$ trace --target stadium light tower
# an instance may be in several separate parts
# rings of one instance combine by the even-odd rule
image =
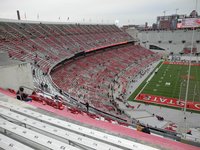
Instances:
[[[193,102],[194,104],[194,100],[196,95],[196,83],[195,86],[193,96]]]
[[[177,13],[179,9],[178,8],[176,9],[175,10],[177,16]]]
[[[167,11],[168,10],[165,10],[163,11],[164,15],[165,17],[165,15]]]
[[[21,20],[20,15],[20,13],[18,9],[17,12],[17,16],[18,20]]]
[[[187,103],[186,105],[188,97],[189,83],[190,76],[191,64],[191,58],[194,42],[194,26],[193,28],[192,36],[191,47],[190,53],[189,66],[187,79],[187,83],[186,92],[185,99],[184,112],[185,115],[186,111]],[[196,0],[195,11],[197,10],[197,0]]]
[[[115,25],[119,26],[117,25],[119,25],[119,20],[117,18],[115,21]]]
[[[186,92],[185,98],[184,111],[184,115],[185,125],[185,130],[187,125],[186,124],[186,115],[187,105],[188,95],[189,87],[190,81],[189,83],[190,79],[190,74],[191,70],[190,72],[191,68],[191,57],[193,48],[194,40],[194,26],[193,28],[192,37],[190,54],[189,59],[190,57],[189,62],[189,66],[187,79]],[[196,0],[195,11],[197,10],[197,0]],[[186,132],[184,138],[186,139]]]
[[[178,102],[180,103],[181,99],[181,94],[182,92],[183,80],[180,85],[179,98]]]

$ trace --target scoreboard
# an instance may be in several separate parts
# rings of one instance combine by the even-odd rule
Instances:
[[[200,27],[200,18],[186,18],[182,19],[178,19],[177,28],[195,28]]]

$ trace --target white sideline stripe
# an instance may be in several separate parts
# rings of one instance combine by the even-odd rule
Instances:
[[[7,150],[35,150],[23,144],[8,137],[2,134],[0,134],[0,148]]]
[[[28,129],[17,125],[10,122],[4,119],[0,118],[0,128],[4,129],[13,133],[19,135],[24,138],[29,139],[29,140],[34,142],[45,147],[56,150],[78,150],[78,148],[72,146],[67,144],[54,139],[49,137]]]
[[[45,115],[43,115],[37,112],[35,112],[31,110],[20,107],[17,106],[6,102],[0,101],[0,105],[7,107],[25,115],[27,115],[31,117],[36,118],[43,121],[50,123],[57,126],[78,132],[95,138],[104,141],[112,143],[116,145],[131,149],[144,150],[144,149],[152,150],[156,150],[158,149],[145,145],[132,141],[125,139],[112,135],[95,130],[85,127],[75,124],[68,122],[55,118]]]
[[[122,149],[108,144],[91,139],[87,137],[85,137],[81,135],[67,131],[63,129],[61,129],[57,127],[50,125],[49,124],[38,121],[35,120],[21,115],[5,109],[0,107],[0,114],[7,117],[17,121],[25,123],[25,124],[33,127],[34,128],[41,130],[59,137],[61,137],[68,140],[78,143],[91,148],[98,150],[122,150]]]
[[[144,86],[134,98],[135,99],[139,96],[140,92],[141,94],[142,92],[146,87],[151,79],[152,79],[155,74],[156,70],[153,72],[152,73],[152,74],[147,80]],[[159,70],[163,64],[163,61],[162,63],[159,67],[159,68],[156,68]],[[157,65],[155,66],[157,67]],[[159,64],[159,63],[158,62],[158,64]]]

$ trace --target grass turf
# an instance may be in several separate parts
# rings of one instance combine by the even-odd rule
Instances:
[[[146,86],[141,92],[142,93],[154,95],[163,96],[171,98],[179,98],[179,97],[184,100],[186,95],[185,96],[187,83],[188,66],[185,65],[163,64],[158,71],[149,82]],[[200,102],[200,66],[191,66],[191,70],[189,86],[188,95],[188,101],[193,101]],[[134,98],[144,86],[146,82],[146,79],[139,87],[129,98],[129,100],[133,100]]]

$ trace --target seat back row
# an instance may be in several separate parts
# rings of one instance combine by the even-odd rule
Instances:
[[[135,149],[139,150],[142,149],[155,150],[155,148],[141,144],[140,143],[125,139],[117,136],[102,132],[86,127],[69,122],[52,117],[45,115],[42,114],[31,110],[16,106],[12,104],[0,101],[0,106],[6,107],[19,114],[21,114],[28,117],[48,124],[57,127],[75,132],[81,135],[81,134],[98,140],[102,142],[105,142],[109,144],[120,148],[121,147],[124,149]]]
[[[77,150],[79,149],[75,147],[65,143],[54,139],[44,135],[28,129],[10,122],[4,119],[0,118],[0,128],[5,130],[5,131],[15,135],[17,135],[22,138],[27,139],[31,142],[37,143],[40,147],[40,148],[45,149],[47,148],[57,150]]]
[[[40,131],[45,132],[45,135],[49,135],[48,136],[53,138],[57,137],[58,140],[59,138],[63,140],[69,141],[69,143],[74,143],[74,145],[79,144],[84,146],[88,148],[88,147],[93,149],[102,150],[100,149],[109,150],[122,150],[122,149],[108,144],[106,143],[101,142],[94,139],[89,138],[77,133],[75,133],[71,131],[62,129],[58,127],[39,121],[23,115],[21,115],[15,112],[9,111],[8,109],[2,108],[0,106],[0,114],[5,117],[12,120],[22,123],[23,123],[30,129],[35,129],[36,131]]]
[[[15,140],[14,140],[11,138],[2,134],[0,134],[0,149],[3,148],[1,149],[10,150],[14,149],[17,150],[34,150],[34,149],[23,144]]]

